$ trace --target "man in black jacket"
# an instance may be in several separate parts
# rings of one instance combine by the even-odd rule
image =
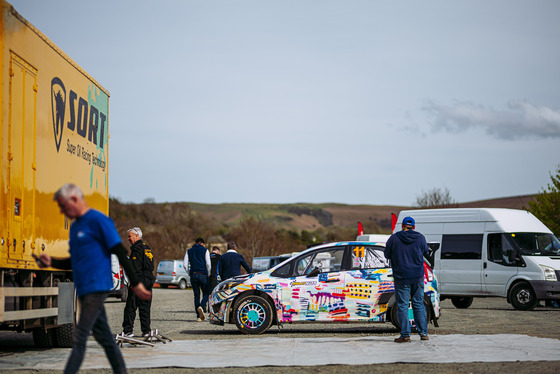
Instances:
[[[212,248],[212,252],[210,255],[211,267],[211,271],[209,279],[210,285],[209,293],[210,292],[211,293],[218,283],[217,279],[218,269],[218,264],[221,258],[220,249],[217,245]]]
[[[151,249],[142,239],[142,232],[140,228],[135,227],[127,231],[128,240],[131,245],[130,261],[133,267],[136,276],[144,285],[147,290],[151,290],[155,280],[153,272],[154,270],[153,255]],[[128,297],[124,311],[123,325],[123,333],[127,336],[132,337],[134,321],[136,317],[136,309],[138,309],[141,326],[142,334],[145,337],[149,336],[151,329],[151,321],[150,317],[151,305],[151,300],[142,300],[132,293],[129,292]]]

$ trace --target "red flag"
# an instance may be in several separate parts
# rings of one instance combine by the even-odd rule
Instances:
[[[363,227],[361,222],[358,222],[358,235],[362,235],[364,234]]]
[[[397,220],[397,216],[393,213],[391,213],[392,232],[394,232],[396,226]]]

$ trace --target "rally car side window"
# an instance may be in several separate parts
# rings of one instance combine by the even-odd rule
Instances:
[[[299,258],[296,263],[295,272],[295,276],[307,275],[311,273],[314,269],[318,269],[320,273],[337,271],[341,271],[344,256],[345,246],[339,246],[341,247],[336,247],[319,250],[311,253],[304,257]]]
[[[388,260],[384,256],[384,248],[376,246],[355,245],[351,246],[352,260],[352,269],[362,269],[383,268],[390,267]]]
[[[270,274],[275,277],[286,278],[288,278],[292,276],[292,268],[294,261],[291,261],[283,265]]]

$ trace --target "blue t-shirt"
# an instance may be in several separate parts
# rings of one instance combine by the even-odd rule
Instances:
[[[112,279],[111,260],[111,254],[110,249],[121,242],[119,235],[112,220],[104,214],[91,208],[85,215],[74,220],[70,228],[70,237],[69,242],[72,267],[73,273],[73,277],[78,296],[84,295],[96,292],[106,292],[112,289],[113,285]]]

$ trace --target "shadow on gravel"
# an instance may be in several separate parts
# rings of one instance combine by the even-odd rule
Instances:
[[[184,330],[180,332],[180,334],[189,335],[195,335],[216,336],[216,337],[225,335],[229,336],[248,337],[257,336],[261,337],[274,336],[285,336],[287,337],[295,334],[299,335],[303,335],[307,337],[326,335],[332,336],[333,334],[344,335],[358,335],[362,334],[367,335],[375,335],[394,334],[399,332],[395,327],[382,327],[372,328],[371,326],[342,328],[338,327],[318,329],[316,328],[300,328],[291,326],[279,329],[273,326],[269,330],[262,334],[258,335],[245,335],[236,329],[220,330],[206,330],[202,329],[196,330]]]

